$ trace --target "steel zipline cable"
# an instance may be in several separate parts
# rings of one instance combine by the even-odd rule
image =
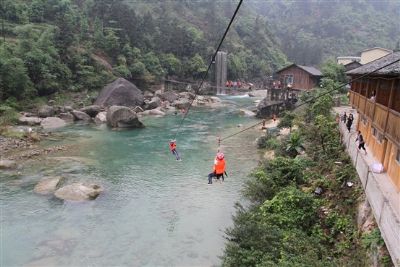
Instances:
[[[221,47],[224,40],[238,12],[243,1],[244,0],[240,0],[234,12],[233,16],[232,16],[228,25],[221,39],[217,48],[214,53],[206,71],[203,76],[198,88],[195,91],[195,95],[193,99],[191,100],[190,104],[184,114],[178,126],[178,130],[180,129],[185,119],[186,118],[193,103],[201,89],[204,82],[207,77],[212,65],[215,61],[216,56],[218,52]],[[175,140],[178,133],[178,131],[177,131],[174,138]]]
[[[394,64],[398,62],[400,62],[400,59],[394,61],[376,69],[370,72],[353,79],[348,82],[334,88],[333,89],[323,93],[308,100],[294,107],[293,110],[298,108],[299,107],[311,102],[319,98],[339,89],[342,87],[347,85],[353,82],[363,78],[380,70],[384,68]],[[242,130],[227,136],[220,139],[221,142],[227,139],[237,135],[250,129],[256,127],[256,126],[261,124],[263,122],[259,122],[246,128]]]

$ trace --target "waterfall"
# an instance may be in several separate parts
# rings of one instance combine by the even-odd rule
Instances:
[[[218,51],[216,56],[215,63],[215,72],[216,82],[217,94],[225,94],[225,85],[227,78],[227,54],[226,52]]]

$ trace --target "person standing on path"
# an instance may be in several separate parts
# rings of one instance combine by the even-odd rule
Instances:
[[[365,155],[367,155],[367,152],[365,146],[365,142],[361,133],[361,131],[358,131],[358,136],[357,134],[356,143],[358,140],[359,144],[358,148],[360,151],[361,147],[365,152]]]
[[[354,119],[353,114],[349,114],[349,118],[348,116],[346,126],[350,134],[351,127]]]
[[[342,119],[343,123],[346,123],[347,119],[347,115],[345,111],[343,115],[342,114]]]

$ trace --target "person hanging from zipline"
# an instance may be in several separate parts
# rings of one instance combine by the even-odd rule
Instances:
[[[175,155],[177,161],[180,161],[181,159],[177,150],[176,149],[177,145],[176,144],[176,140],[170,140],[169,147],[172,154]]]
[[[212,180],[215,176],[216,179],[218,179],[222,178],[222,181],[224,181],[224,174],[228,176],[225,170],[226,166],[226,165],[223,152],[218,152],[214,161],[213,170],[213,172],[208,175],[208,184],[212,184]]]

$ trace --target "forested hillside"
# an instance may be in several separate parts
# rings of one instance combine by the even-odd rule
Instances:
[[[400,1],[390,0],[371,1],[367,0],[338,0],[326,1],[322,0],[288,1],[275,0],[263,1],[252,0],[248,2],[259,15],[266,18],[268,26],[273,30],[273,34],[279,39],[282,49],[291,61],[306,65],[319,65],[321,61],[329,57],[346,56],[352,56],[367,48],[378,46],[390,49],[394,49],[400,38]]]
[[[161,1],[157,2],[110,0],[42,0],[24,1],[4,0],[1,8],[5,19],[0,54],[0,71],[1,99],[15,98],[20,99],[51,94],[62,90],[75,91],[98,89],[115,76],[121,76],[143,84],[154,83],[168,76],[174,76],[179,79],[198,79],[205,70],[236,6],[234,2],[215,3],[215,1]],[[228,36],[223,49],[229,52],[229,78],[251,79],[263,77],[286,63],[286,58],[272,38],[262,19],[257,17],[244,6],[239,15],[240,19],[236,21]]]
[[[97,90],[115,77],[122,76],[144,87],[168,77],[185,80],[197,80],[203,73],[236,7],[237,1],[216,1],[212,0],[192,1],[84,0],[5,0],[0,3],[3,20],[0,53],[0,99],[5,100],[9,98],[24,99],[51,94],[55,92]],[[267,76],[290,61],[307,65],[318,65],[328,56],[353,55],[367,47],[380,46],[393,49],[400,34],[399,16],[400,1],[386,1],[256,1],[250,0],[244,2],[221,50],[228,51],[228,79],[253,80]]]

